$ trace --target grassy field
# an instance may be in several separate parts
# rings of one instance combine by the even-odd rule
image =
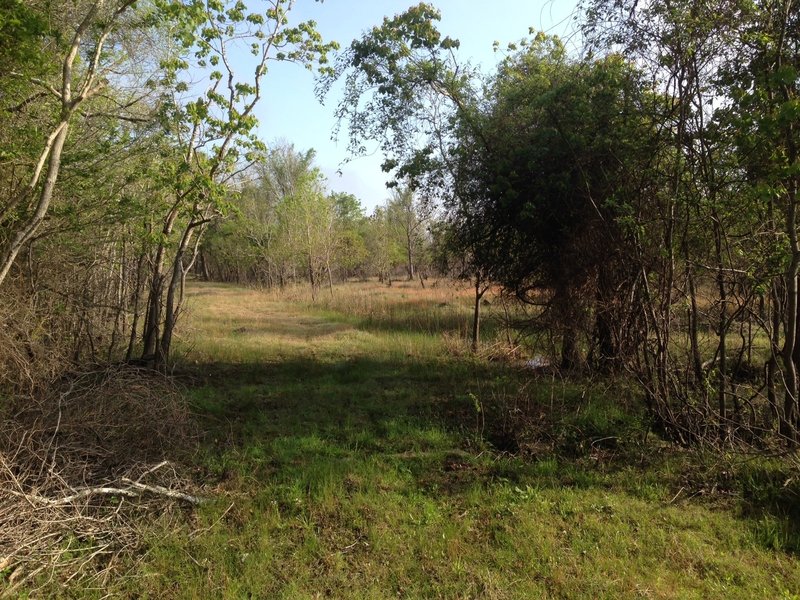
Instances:
[[[784,598],[800,598],[796,483],[787,480],[787,465],[773,460],[705,459],[701,453],[677,451],[650,434],[633,392],[618,382],[566,383],[550,377],[535,379],[516,362],[472,357],[463,342],[469,315],[470,291],[396,284],[391,288],[372,283],[342,285],[312,307],[301,290],[280,295],[220,285],[194,284],[181,333],[181,365],[194,411],[206,433],[195,461],[199,477],[215,500],[189,515],[185,529],[167,536],[154,533],[136,579],[119,583],[115,593],[156,598]],[[487,337],[501,334],[487,322]]]

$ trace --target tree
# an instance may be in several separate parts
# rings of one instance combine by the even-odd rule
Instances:
[[[164,0],[159,5],[163,13],[178,23],[175,34],[183,53],[169,58],[162,63],[166,70],[165,83],[173,86],[173,98],[166,105],[162,122],[175,149],[172,160],[165,161],[164,179],[169,182],[170,195],[160,229],[161,241],[154,256],[143,345],[143,357],[151,358],[159,368],[167,363],[175,326],[182,307],[185,280],[197,257],[202,236],[209,223],[228,210],[226,187],[242,169],[241,161],[251,161],[265,148],[253,133],[256,123],[253,111],[260,99],[268,61],[293,61],[310,68],[315,62],[325,64],[327,52],[336,45],[323,43],[312,21],[289,27],[288,12],[294,3],[290,0],[269,0],[265,13],[249,12],[243,2],[213,3],[194,2],[187,8],[180,3]],[[199,68],[208,69],[209,88],[194,99],[183,103],[181,94],[191,90],[179,76],[189,64],[184,56],[192,52]],[[245,42],[249,44],[252,57],[251,64],[233,63],[232,50]],[[173,244],[171,264],[166,266],[168,244]]]
[[[384,164],[442,201],[449,211],[454,240],[472,257],[479,292],[490,273],[525,302],[541,303],[543,289],[551,295],[547,302],[553,330],[561,330],[562,363],[568,367],[582,362],[578,348],[580,331],[592,332],[592,360],[599,365],[615,361],[622,352],[623,322],[628,316],[613,308],[618,298],[604,297],[619,293],[622,279],[631,287],[637,271],[624,255],[626,235],[615,219],[627,209],[641,182],[627,175],[637,172],[633,158],[648,155],[646,144],[652,137],[637,112],[642,107],[641,82],[620,58],[585,62],[569,59],[559,39],[541,35],[521,44],[502,64],[496,77],[479,92],[481,80],[454,59],[457,42],[441,36],[433,24],[440,16],[432,7],[422,4],[378,26],[353,43],[337,65],[336,75],[345,76],[345,94],[337,114],[350,125],[351,147],[357,151],[363,138],[376,136],[389,159]],[[601,259],[587,259],[587,241],[611,250]]]
[[[279,235],[291,258],[307,275],[311,289],[312,299],[316,300],[323,274],[327,274],[330,292],[332,293],[332,279],[331,264],[336,242],[334,232],[335,215],[333,204],[330,199],[324,192],[321,175],[317,170],[310,170],[297,182],[292,194],[285,197],[278,208],[280,226]]]
[[[368,220],[365,237],[365,244],[368,250],[370,259],[370,269],[377,275],[380,282],[392,285],[392,272],[395,266],[403,262],[402,247],[398,246],[392,234],[387,215],[387,210],[385,206],[378,206]]]
[[[416,198],[413,189],[408,186],[393,189],[391,197],[386,206],[386,215],[389,226],[399,244],[404,250],[406,261],[406,269],[409,281],[413,281],[415,274],[415,262],[423,247],[424,241],[425,226],[430,217],[431,208]]]
[[[365,241],[365,230],[368,224],[363,207],[357,197],[352,194],[341,192],[330,194],[335,220],[335,236],[337,241],[335,251],[335,263],[341,271],[343,280],[357,273],[364,275],[366,263],[368,259],[368,251]]]
[[[791,175],[796,159],[796,113],[790,108],[797,100],[798,18],[793,1],[744,2],[721,0],[703,8],[691,1],[641,5],[637,2],[587,1],[585,34],[597,50],[615,45],[646,71],[661,102],[653,103],[652,117],[664,133],[659,164],[663,192],[651,208],[655,218],[636,220],[643,240],[660,250],[643,270],[642,283],[648,285],[642,312],[654,343],[641,346],[640,376],[657,417],[683,442],[706,436],[710,430],[723,442],[742,429],[758,437],[758,430],[769,430],[772,416],[778,417],[783,435],[791,441],[796,437],[797,363],[797,268],[796,179]],[[755,329],[770,339],[771,356],[766,365],[766,403],[753,403],[758,391],[745,404],[734,374],[750,367]],[[697,331],[705,324],[717,337],[708,360]],[[674,323],[686,309],[689,335],[674,336]],[[779,407],[777,381],[783,382],[783,405]],[[701,293],[711,309],[699,309]]]
[[[481,257],[481,252],[493,250],[495,246],[490,237],[482,235],[470,236],[477,232],[473,225],[468,226],[462,214],[456,217],[451,213],[449,221],[435,222],[431,228],[433,265],[442,273],[456,279],[468,281],[474,289],[471,345],[473,352],[477,352],[480,346],[481,308],[483,297],[490,288],[494,279],[492,273],[486,271],[486,265],[497,264],[486,257]]]
[[[252,183],[236,201],[236,205],[239,209],[238,221],[243,225],[244,231],[239,230],[250,243],[256,247],[261,268],[266,270],[268,285],[272,285],[276,279],[280,285],[284,284],[290,251],[280,238],[280,221],[279,208],[282,202],[297,193],[313,170],[314,151],[298,152],[290,142],[279,140],[270,149],[265,157],[253,165],[254,179]]]
[[[488,271],[525,303],[544,304],[552,331],[560,332],[563,367],[573,367],[584,361],[579,351],[581,333],[587,335],[590,362],[608,369],[631,349],[626,329],[630,324],[621,301],[634,287],[638,272],[633,256],[632,239],[621,218],[635,212],[644,184],[640,176],[649,172],[647,163],[655,133],[643,115],[643,85],[636,71],[618,57],[582,62],[568,58],[560,41],[540,34],[503,62],[492,85],[479,141],[469,136],[461,146],[474,149],[465,157],[462,176],[483,193],[462,195],[455,211],[466,222],[463,235],[475,245],[482,238],[490,238],[497,249],[474,254]]]
[[[773,276],[772,293],[773,324],[770,331],[772,356],[767,365],[767,384],[773,410],[778,416],[781,434],[794,446],[800,441],[800,288],[800,246],[798,213],[800,185],[800,19],[796,2],[785,0],[747,3],[736,16],[737,43],[733,46],[735,53],[721,68],[719,87],[731,100],[730,110],[720,110],[722,125],[735,140],[731,145],[738,161],[737,167],[746,174],[750,199],[765,209],[761,214],[773,236],[773,245],[768,262],[783,268]],[[784,387],[783,403],[778,406],[775,390],[778,363],[782,365],[781,381]],[[765,269],[763,275],[773,270]]]
[[[322,100],[339,80],[344,80],[344,94],[336,109],[338,121],[336,133],[346,124],[349,142],[348,149],[354,156],[366,153],[365,140],[377,140],[386,159],[382,166],[385,172],[394,172],[396,182],[412,183],[412,187],[424,187],[427,193],[446,194],[448,189],[451,133],[454,119],[469,122],[474,113],[480,81],[472,67],[455,60],[459,41],[441,35],[434,23],[441,18],[439,11],[429,4],[420,3],[372,28],[340,54],[334,67],[321,78],[317,91]]]
[[[0,168],[4,173],[0,202],[0,285],[4,281],[17,256],[37,238],[59,192],[57,185],[64,172],[64,160],[72,137],[108,123],[107,138],[97,143],[108,150],[117,145],[119,135],[150,141],[156,168],[148,170],[150,198],[136,217],[143,224],[141,253],[135,260],[138,283],[148,279],[142,329],[142,357],[162,368],[168,360],[175,325],[182,309],[185,278],[198,256],[199,243],[207,226],[229,210],[229,201],[240,181],[239,172],[264,149],[256,137],[253,110],[259,100],[268,61],[279,60],[325,69],[326,53],[336,45],[323,43],[312,21],[291,27],[288,20],[292,0],[263,1],[261,11],[251,10],[241,1],[161,0],[138,4],[133,0],[91,0],[20,3],[6,0],[8,10],[0,18],[0,39],[17,42],[13,50],[0,51],[14,65],[0,76],[4,86],[3,132],[0,136]],[[201,73],[206,74],[209,87],[202,91],[190,80]],[[132,322],[131,341],[137,338],[139,294]],[[94,148],[75,143],[76,156],[88,156]],[[246,41],[251,57],[233,56]],[[120,126],[121,122],[142,127],[137,130]]]
[[[8,54],[29,68],[9,72],[8,76],[17,78],[27,84],[26,97],[14,107],[8,107],[11,112],[22,110],[32,103],[45,103],[49,109],[39,130],[44,134],[33,142],[35,150],[17,189],[4,202],[0,209],[0,218],[6,234],[0,243],[0,285],[2,285],[21,250],[33,238],[48,212],[61,170],[62,157],[70,128],[83,106],[99,95],[125,58],[114,48],[124,44],[125,37],[141,27],[142,21],[133,9],[136,0],[86,0],[77,3],[71,10],[58,13],[59,5],[53,6],[53,29],[44,27],[46,5],[35,4],[33,8],[26,8],[15,2],[11,3],[11,12],[1,24],[0,39],[8,37],[21,41],[16,51]],[[46,43],[52,58],[48,61],[40,61],[33,57],[35,52],[44,54],[42,48]]]

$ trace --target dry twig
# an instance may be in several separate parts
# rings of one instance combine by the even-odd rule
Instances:
[[[15,597],[21,590],[44,591],[50,585],[84,579],[103,585],[114,565],[123,565],[141,549],[145,524],[141,517],[150,514],[169,519],[182,518],[176,503],[199,504],[204,499],[185,490],[193,486],[165,456],[178,456],[193,444],[191,422],[179,390],[165,377],[145,371],[119,366],[75,374],[52,383],[50,394],[33,401],[27,394],[19,411],[10,410],[0,424],[0,597]]]

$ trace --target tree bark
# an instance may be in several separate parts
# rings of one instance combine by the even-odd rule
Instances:
[[[62,154],[68,131],[68,120],[70,115],[69,112],[56,128],[52,144],[45,148],[44,152],[47,156],[47,172],[45,181],[39,193],[36,208],[34,213],[25,225],[13,236],[0,257],[0,285],[2,285],[18,255],[27,242],[31,240],[48,211],[60,170]]]
[[[308,273],[311,289],[312,301],[316,302],[316,296],[317,284],[314,271],[312,257],[310,252],[307,257],[307,265]]]
[[[480,276],[476,276],[474,289],[475,289],[472,335],[472,342],[471,346],[473,352],[477,352],[479,348],[480,336],[481,301],[482,297],[485,292],[485,289],[481,290],[481,281]]]
[[[407,247],[407,257],[408,263],[407,267],[408,275],[408,281],[413,281],[414,277],[414,270],[412,248],[412,242],[409,236]]]

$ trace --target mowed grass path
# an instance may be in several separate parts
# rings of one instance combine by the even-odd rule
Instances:
[[[481,439],[485,425],[478,409],[520,385],[522,374],[512,368],[446,352],[442,335],[429,331],[438,309],[453,313],[440,321],[446,331],[454,313],[468,309],[453,291],[425,292],[399,288],[381,300],[421,315],[392,328],[392,310],[356,311],[311,308],[296,302],[283,302],[261,292],[220,285],[193,284],[181,335],[184,366],[193,376],[188,392],[202,427],[209,431],[196,464],[216,500],[198,510],[184,532],[153,540],[135,588],[119,590],[136,596],[190,598],[795,598],[800,589],[800,565],[795,555],[765,543],[764,522],[744,518],[732,505],[674,496],[679,467],[642,456],[641,465],[607,464],[590,455],[564,460],[547,454],[518,458],[498,452]],[[568,392],[566,401],[591,405],[592,391]],[[357,298],[375,291],[352,286],[334,291]]]

